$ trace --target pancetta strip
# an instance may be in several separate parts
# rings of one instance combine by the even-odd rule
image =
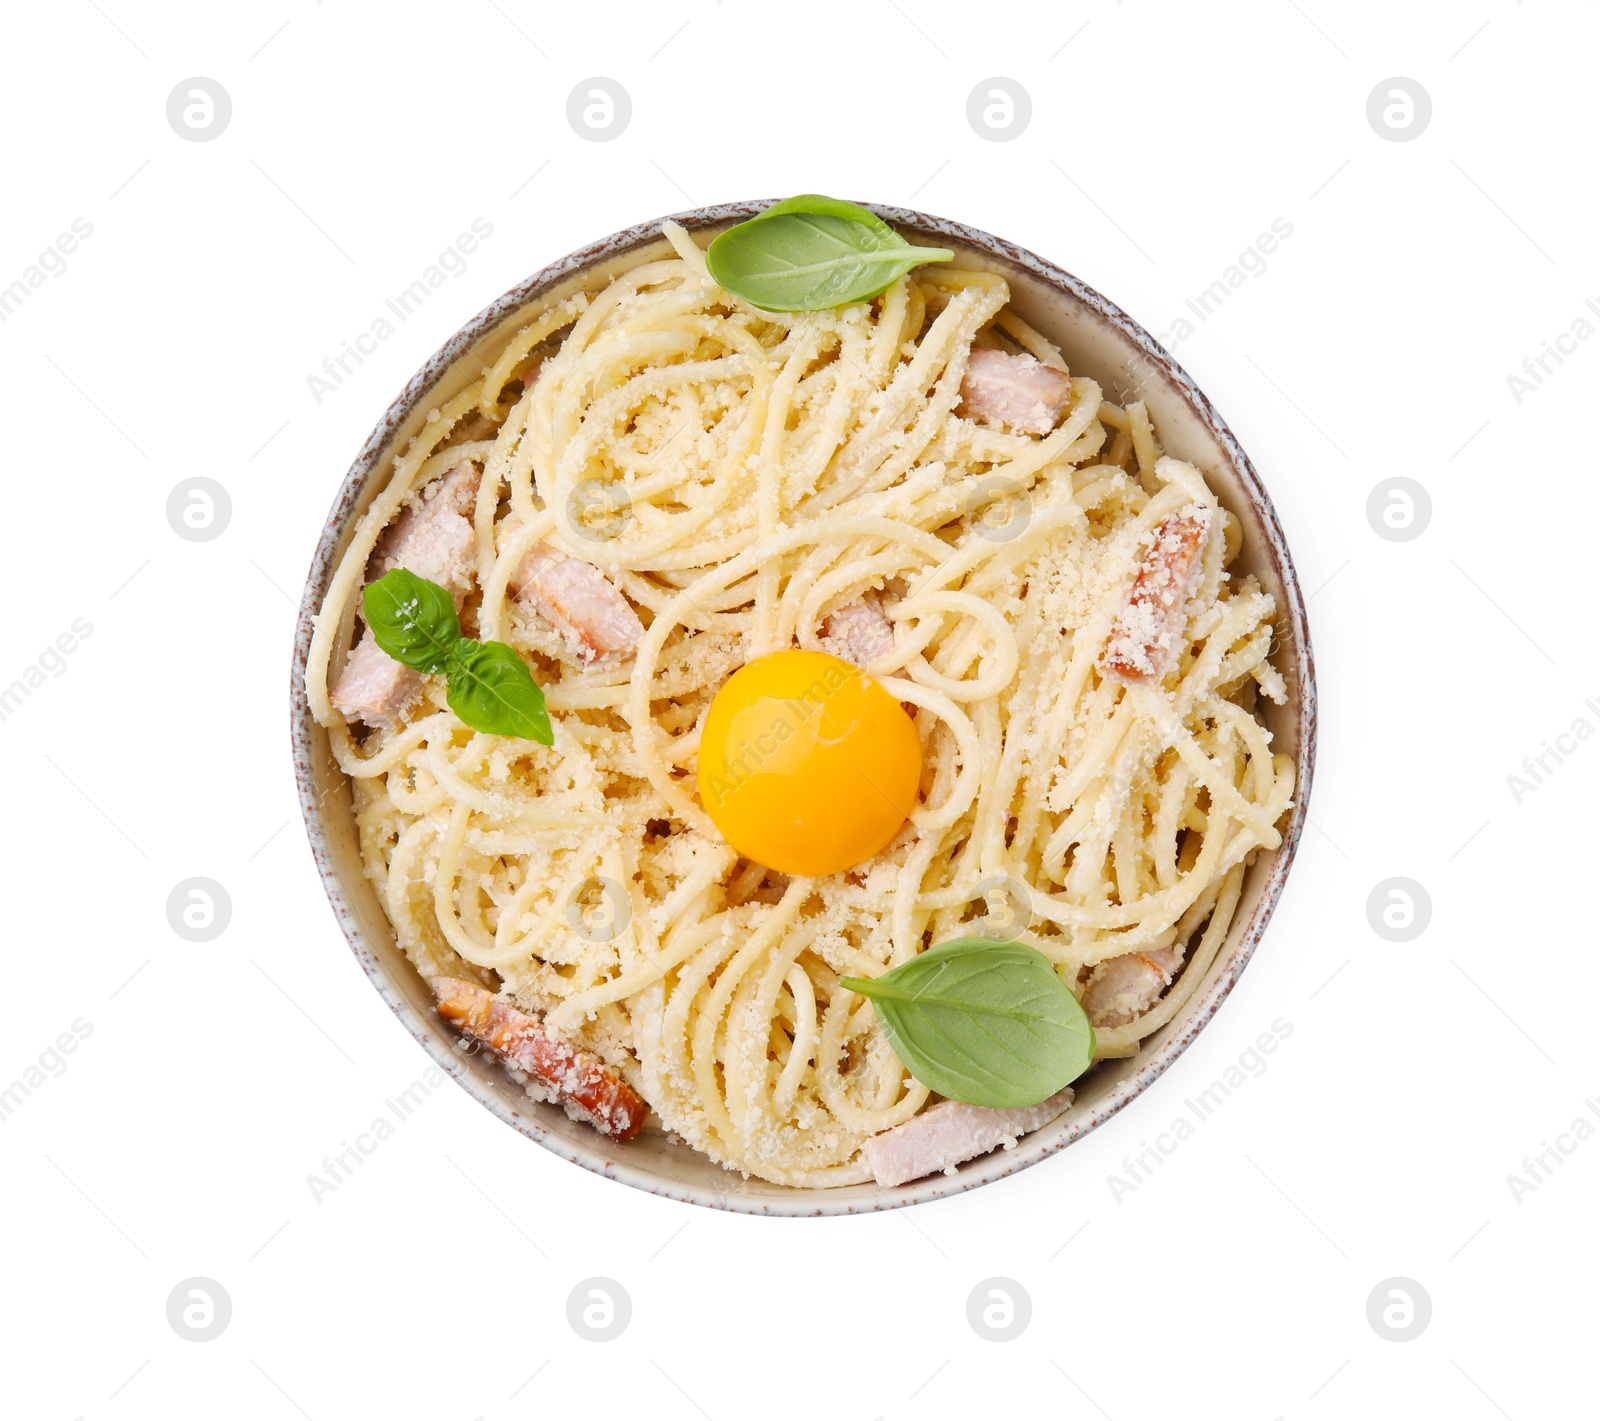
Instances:
[[[437,998],[439,1015],[466,1035],[485,1045],[556,1094],[569,1113],[588,1122],[603,1134],[625,1141],[637,1133],[648,1112],[648,1105],[610,1066],[591,1052],[571,1047],[548,1034],[538,1019],[519,1010],[474,983],[462,979],[435,977],[428,981]]]
[[[1036,1105],[1012,1109],[997,1109],[944,1100],[905,1122],[864,1142],[861,1152],[880,1187],[892,1187],[954,1166],[1004,1144],[1008,1145],[1064,1113],[1074,1098],[1070,1086]]]
[[[962,405],[957,412],[984,424],[1003,428],[1012,432],[1042,436],[1050,433],[1070,401],[1071,383],[1068,373],[1043,364],[1029,354],[1013,355],[996,349],[972,349],[961,389]]]
[[[1183,963],[1183,952],[1176,947],[1147,952],[1130,952],[1104,961],[1096,967],[1085,990],[1082,1004],[1093,1026],[1113,1028],[1126,1025],[1154,1005]]]
[[[1128,685],[1145,684],[1159,685],[1174,665],[1180,651],[1187,604],[1199,581],[1203,568],[1203,548],[1213,515],[1211,507],[1193,503],[1167,517],[1159,526],[1134,579],[1128,599],[1114,624],[1101,660],[1101,674]]]
[[[521,601],[531,604],[535,611],[557,631],[578,660],[584,665],[620,660],[633,652],[645,629],[632,606],[596,565],[567,555],[548,543],[539,543],[527,553],[510,581],[510,591]]]
[[[481,475],[470,462],[463,462],[419,491],[412,502],[382,533],[364,570],[369,583],[398,566],[449,589],[458,604],[474,582],[475,533],[469,517]],[[397,729],[423,692],[422,676],[384,654],[369,629],[364,632],[330,692],[330,703],[349,722],[358,720],[375,728]]]

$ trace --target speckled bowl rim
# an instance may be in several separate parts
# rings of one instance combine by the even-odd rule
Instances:
[[[1295,802],[1254,911],[1226,965],[1181,1010],[1185,1029],[1169,1037],[1145,1063],[1115,1086],[1090,1114],[1026,1135],[1012,1150],[1000,1150],[965,1165],[953,1176],[938,1175],[866,1197],[842,1198],[828,1189],[801,1189],[744,1198],[731,1191],[693,1187],[611,1154],[611,1143],[596,1133],[592,1146],[575,1144],[546,1130],[537,1114],[556,1107],[513,1108],[482,1086],[433,1019],[419,1014],[398,990],[359,928],[328,846],[312,768],[314,723],[304,693],[304,676],[315,619],[337,562],[336,554],[368,481],[376,474],[395,435],[448,370],[477,340],[548,289],[590,267],[659,241],[662,218],[649,220],[582,247],[512,289],[463,326],[409,381],[363,445],[338,491],[312,560],[298,614],[291,678],[291,736],[298,792],[312,853],[334,912],[356,957],[377,991],[439,1067],[496,1117],[549,1150],[597,1174],[659,1196],[707,1207],[766,1216],[812,1217],[875,1212],[949,1197],[1017,1173],[1076,1142],[1119,1112],[1177,1060],[1216,1013],[1254,954],[1285,885],[1306,821],[1316,752],[1317,710],[1314,665],[1306,609],[1289,551],[1269,495],[1236,437],[1195,382],[1140,324],[1069,272],[1012,243],[965,224],[908,209],[866,203],[888,223],[929,239],[954,241],[1017,267],[1069,297],[1121,336],[1173,388],[1228,457],[1251,504],[1285,595],[1279,622],[1293,666],[1293,716],[1297,731]],[[745,219],[767,207],[771,199],[726,203],[674,214],[672,219],[691,231]]]

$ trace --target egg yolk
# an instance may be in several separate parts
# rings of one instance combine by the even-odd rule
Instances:
[[[736,672],[714,696],[704,725],[698,753],[698,782],[703,806],[730,844],[746,857],[780,872],[814,877],[839,872],[872,857],[893,839],[915,804],[921,769],[920,741],[911,719],[884,687],[852,664],[825,653],[789,649],[759,657]]]

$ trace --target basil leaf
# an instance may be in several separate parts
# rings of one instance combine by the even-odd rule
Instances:
[[[841,985],[870,999],[892,1047],[915,1078],[947,1098],[981,1106],[1015,1108],[1042,1102],[1082,1074],[1092,1061],[1095,1047],[1094,1031],[1073,993],[1044,956],[1026,944],[965,936],[942,943],[876,979],[843,978]]]
[[[465,725],[487,733],[534,740],[547,746],[554,742],[542,691],[533,679],[527,663],[513,647],[498,641],[481,642],[460,638],[451,650],[448,668],[447,703]]]
[[[525,660],[510,646],[501,642],[479,642],[463,637],[451,594],[443,587],[404,568],[395,568],[363,590],[363,614],[380,649],[396,661],[423,673],[447,675],[447,703],[465,725],[479,731],[553,744],[553,735],[543,696]]]
[[[364,589],[362,603],[364,617],[382,651],[395,660],[415,670],[432,674],[445,670],[451,649],[462,635],[452,597],[446,589],[403,568],[395,568]]]
[[[824,310],[877,295],[908,271],[923,263],[950,261],[955,254],[949,249],[912,246],[880,219],[858,206],[818,195],[802,195],[774,205],[755,218],[724,231],[711,244],[706,254],[708,272],[722,287],[761,309],[781,311]]]
[[[788,213],[830,216],[858,222],[876,231],[891,245],[907,245],[892,228],[870,210],[850,202],[817,194],[801,194],[775,203],[750,220],[757,221]]]

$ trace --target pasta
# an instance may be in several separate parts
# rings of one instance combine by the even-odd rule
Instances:
[[[420,973],[480,983],[604,1060],[648,1102],[662,1126],[726,1167],[786,1186],[827,1187],[870,1179],[862,1144],[922,1112],[931,1098],[891,1050],[868,1001],[838,986],[841,976],[874,977],[936,943],[977,929],[1034,946],[1086,1000],[1117,959],[1171,963],[1171,987],[1096,1022],[1100,1057],[1128,1056],[1196,990],[1224,939],[1251,855],[1277,846],[1294,772],[1254,713],[1258,695],[1284,699],[1270,653],[1275,602],[1252,578],[1229,575],[1240,532],[1192,465],[1162,455],[1144,403],[1111,404],[1094,380],[1073,374],[1059,423],[1038,436],[983,424],[962,413],[962,388],[974,351],[1023,352],[1064,373],[1061,353],[1010,309],[1003,277],[958,266],[921,266],[874,299],[820,312],[763,312],[718,289],[689,235],[667,223],[671,250],[588,292],[533,312],[481,378],[431,412],[356,530],[325,598],[306,674],[308,700],[353,788],[364,861],[404,951]],[[917,806],[890,845],[866,864],[825,878],[788,878],[738,857],[698,802],[694,761],[711,696],[750,658],[783,648],[830,650],[829,616],[866,600],[883,610],[893,637],[864,668],[912,712],[924,762]],[[511,643],[544,689],[555,743],[510,740],[463,726],[429,677],[400,723],[356,737],[330,699],[379,535],[424,489],[463,464],[473,468],[471,586],[460,603],[466,634]],[[1139,683],[1105,674],[1101,659],[1145,550],[1175,516],[1211,519],[1166,676]],[[643,631],[630,657],[584,659],[518,590],[519,566],[541,544],[597,567],[637,612]]]

